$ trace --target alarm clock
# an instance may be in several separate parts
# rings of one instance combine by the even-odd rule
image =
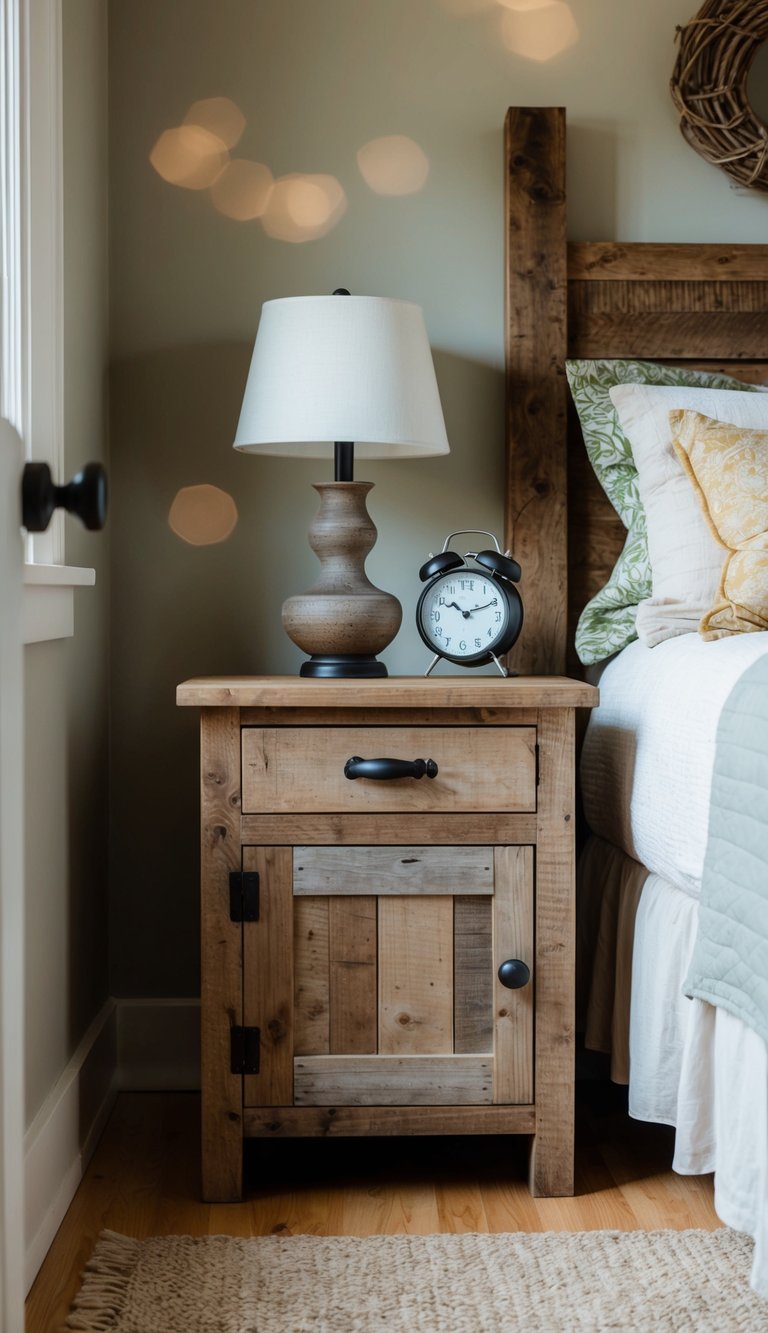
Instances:
[[[502,553],[495,535],[486,531],[462,530],[448,535],[439,554],[431,555],[419,571],[419,577],[426,585],[419,598],[416,610],[416,623],[421,638],[435,655],[424,675],[429,675],[439,660],[444,659],[459,666],[478,667],[494,662],[503,676],[510,674],[499,659],[516,641],[523,625],[523,603],[515,584],[521,578],[521,568],[508,552]],[[447,548],[452,540],[459,535],[483,535],[492,538],[496,550],[471,551],[462,555]]]

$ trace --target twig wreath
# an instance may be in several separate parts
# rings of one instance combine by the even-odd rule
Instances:
[[[681,116],[680,128],[685,140],[706,160],[720,167],[740,185],[768,191],[768,126],[758,117],[749,104],[747,80],[756,51],[768,36],[768,0],[706,0],[695,17],[677,31],[679,50],[671,81],[671,94]]]

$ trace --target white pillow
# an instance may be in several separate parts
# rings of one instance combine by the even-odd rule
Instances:
[[[709,528],[694,489],[675,452],[668,412],[687,408],[714,419],[742,427],[768,430],[768,394],[763,392],[638,385],[616,385],[609,392],[621,425],[630,442],[638,475],[638,489],[646,515],[649,556],[652,574],[652,597],[640,603],[636,621],[638,637],[650,647],[674,635],[697,630],[704,614],[714,604],[726,553]]]

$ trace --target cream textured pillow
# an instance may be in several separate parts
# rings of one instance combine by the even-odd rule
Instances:
[[[652,596],[639,604],[636,621],[638,637],[650,647],[669,637],[697,630],[704,614],[713,606],[722,572],[723,550],[711,531],[690,481],[673,447],[669,413],[678,409],[697,411],[711,418],[754,429],[768,429],[768,395],[752,388],[741,391],[634,384],[616,386],[609,391],[622,429],[629,438],[638,474],[638,487],[646,518],[649,555],[652,574]]]
[[[674,448],[690,480],[712,534],[719,543],[722,571],[714,603],[704,614],[700,627],[702,637],[710,640],[741,632],[768,630],[768,430],[751,429],[717,421],[693,411],[672,411],[669,418]]]

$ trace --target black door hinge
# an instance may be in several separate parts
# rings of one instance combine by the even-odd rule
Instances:
[[[259,920],[259,872],[231,872],[229,876],[230,908],[230,920],[234,922],[254,922]]]
[[[230,1030],[231,1052],[231,1073],[238,1075],[258,1074],[260,1070],[260,1027],[249,1027],[233,1026]]]

